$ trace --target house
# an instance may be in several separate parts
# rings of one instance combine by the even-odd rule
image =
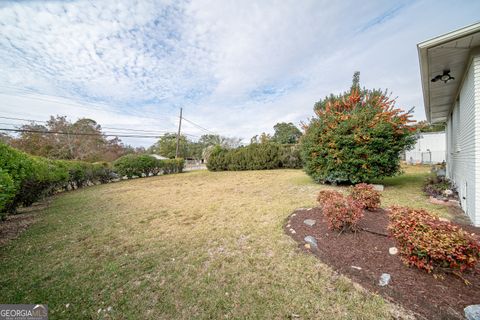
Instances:
[[[405,159],[407,163],[414,164],[434,164],[441,163],[446,161],[446,134],[443,130],[443,132],[422,132],[417,135],[417,139],[415,145],[412,149],[405,152]]]
[[[451,179],[458,191],[462,208],[476,226],[480,226],[480,22],[418,44],[418,51],[426,116],[428,121],[432,123],[446,122],[446,157],[447,177]]]
[[[169,158],[156,154],[151,154],[149,155],[159,160],[165,160],[169,159]]]

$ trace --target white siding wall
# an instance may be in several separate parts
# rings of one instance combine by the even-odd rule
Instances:
[[[475,95],[479,87],[475,85],[475,72],[480,73],[479,61],[478,56],[471,65],[468,70],[459,95],[459,101],[455,104],[451,115],[447,121],[447,164],[448,168],[447,173],[449,177],[454,183],[458,191],[463,210],[467,213],[475,224],[480,224],[480,206],[476,209],[477,198],[480,202],[480,194],[477,196],[476,190],[480,190],[477,186],[477,183],[480,187],[480,159],[475,158],[476,153],[480,157],[480,135],[476,132],[480,133],[480,114],[480,110],[476,110]]]
[[[476,197],[475,202],[477,205],[474,213],[471,214],[472,220],[476,226],[480,226],[480,55],[476,55],[473,60],[472,64],[473,68],[474,86],[474,98],[476,114],[475,119],[476,124],[475,137],[476,169],[475,173],[476,185]]]
[[[429,132],[425,133],[420,133],[418,137],[415,145],[413,149],[405,152],[405,160],[410,163],[440,163],[446,160],[446,136],[445,132]]]
[[[446,157],[446,164],[447,162],[446,171],[447,177],[451,180],[453,180],[452,169],[452,167],[453,163],[451,158],[452,148],[452,141],[453,137],[452,126],[452,117],[453,116],[449,115],[446,122],[446,150],[447,148]],[[457,106],[455,103],[454,110]]]

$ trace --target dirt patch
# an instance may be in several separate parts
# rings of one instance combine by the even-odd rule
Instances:
[[[345,233],[340,235],[328,229],[326,222],[319,208],[307,210],[300,210],[291,215],[285,227],[285,232],[299,243],[299,247],[306,251],[311,252],[338,271],[370,290],[379,294],[388,299],[429,319],[464,319],[464,314],[463,310],[467,305],[480,303],[480,269],[462,276],[472,284],[466,285],[464,281],[457,276],[450,274],[446,274],[439,278],[425,272],[405,266],[398,255],[389,255],[389,248],[395,246],[394,240],[379,234],[387,234],[388,216],[384,210],[378,210],[374,212],[365,212],[365,216],[362,220],[361,227],[369,230],[375,233],[363,231],[355,233]],[[305,248],[304,236],[314,236],[318,244],[318,250]],[[382,288],[378,284],[381,273],[388,273],[392,276],[390,284]],[[315,219],[316,223],[312,228],[302,223],[306,219]],[[480,228],[465,226],[466,230],[480,234]],[[293,235],[290,228],[296,231]]]
[[[50,202],[46,201],[36,203],[30,207],[26,208],[20,208],[17,214],[7,216],[6,221],[0,221],[0,247],[3,246],[11,240],[16,238],[31,225],[36,221],[36,217],[39,212],[40,211],[48,206]]]

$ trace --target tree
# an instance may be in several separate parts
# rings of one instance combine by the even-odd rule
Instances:
[[[202,135],[198,141],[201,144],[205,147],[219,145],[221,145],[223,140],[221,136],[216,134],[204,134],[206,135]]]
[[[210,146],[214,146],[219,145],[224,148],[236,148],[240,146],[241,146],[241,140],[240,138],[232,137],[227,137],[219,135],[213,134],[207,134],[201,136],[198,142],[202,144],[205,148]]]
[[[21,130],[27,130],[29,131],[22,132],[17,139],[13,139],[11,142],[12,146],[33,155],[49,157],[51,150],[55,148],[50,142],[48,134],[42,132],[47,132],[48,128],[46,126],[37,124],[33,122],[31,123],[20,127]]]
[[[82,118],[73,123],[67,120],[66,116],[51,116],[49,120],[43,126],[34,122],[24,125],[19,129],[26,130],[20,133],[19,137],[11,140],[11,145],[21,150],[34,155],[46,157],[52,159],[80,160],[93,162],[98,161],[112,161],[121,156],[129,152],[132,148],[122,144],[120,139],[117,138],[109,139],[103,134],[101,126],[91,119]]]
[[[205,146],[203,143],[199,142],[197,142],[187,141],[187,153],[185,157],[188,158],[192,158],[196,160],[199,160],[203,158],[203,152],[205,148]]]
[[[302,135],[302,133],[294,124],[290,122],[291,123],[280,122],[282,123],[277,123],[274,127],[275,132],[272,139],[275,142],[282,144],[294,144],[298,143],[299,140]]]
[[[177,134],[171,133],[165,133],[153,146],[149,148],[149,152],[158,154],[164,157],[170,158],[171,159],[175,158],[176,154],[176,146]],[[189,154],[188,153],[188,141],[185,135],[180,135],[179,142],[179,157],[183,158],[187,158]]]
[[[262,134],[260,136],[256,135],[251,138],[250,140],[250,144],[256,144],[260,143],[263,144],[271,142],[274,142],[272,137],[271,135],[264,132],[262,132]]]
[[[360,91],[360,73],[359,71],[355,71],[352,78],[352,84],[350,90],[351,92],[356,91]]]
[[[445,123],[441,123],[431,124],[424,120],[417,123],[414,126],[418,132],[440,132],[445,131],[446,124]]]
[[[368,182],[372,180],[394,175],[400,172],[399,154],[415,144],[414,128],[409,125],[412,110],[405,112],[395,107],[395,100],[391,99],[386,91],[360,89],[354,78],[351,90],[337,96],[331,95],[316,103],[314,108],[316,115],[304,128],[305,134],[301,140],[301,148],[302,156],[305,162],[305,171],[318,182],[351,183]]]
[[[4,143],[5,144],[9,144],[11,142],[12,138],[12,137],[7,134],[3,133],[0,133],[0,142]]]
[[[240,139],[234,138],[229,138],[214,134],[207,134],[201,136],[197,142],[188,139],[183,135],[180,136],[179,145],[179,156],[186,159],[190,158],[198,160],[205,159],[209,155],[211,148],[218,145],[224,148],[233,148],[238,147],[240,143]],[[152,153],[156,153],[169,158],[174,158],[176,149],[176,139],[177,135],[172,133],[167,133],[159,139],[155,144],[148,149],[148,152]]]

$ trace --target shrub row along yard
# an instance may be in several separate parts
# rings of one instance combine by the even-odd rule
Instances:
[[[316,184],[300,170],[272,170],[267,171],[219,172],[200,171],[99,185],[55,196],[50,206],[37,214],[38,221],[18,238],[0,249],[0,301],[11,303],[47,303],[51,319],[120,318],[129,319],[217,319],[221,318],[272,319],[300,318],[305,319],[390,319],[398,315],[398,310],[377,295],[360,289],[317,259],[298,250],[295,243],[282,230],[288,216],[297,208],[315,206],[318,192],[329,187]],[[431,204],[421,194],[422,181],[428,174],[428,168],[409,167],[405,176],[385,179],[386,190],[382,193],[384,206],[406,204],[418,208],[425,208],[447,216],[445,207]]]
[[[302,168],[302,163],[298,145],[288,145],[269,142],[267,143],[253,143],[247,146],[234,149],[225,149],[218,146],[212,150],[207,163],[207,168],[212,171],[228,171],[255,170],[260,170],[282,168]]]
[[[51,195],[62,190],[76,189],[88,185],[100,183],[106,183],[124,176],[131,178],[135,176],[139,177],[152,175],[182,172],[184,165],[183,159],[173,160],[158,160],[148,155],[128,155],[120,158],[111,165],[105,162],[97,163],[91,163],[79,161],[53,160],[29,155],[4,144],[0,143],[0,220],[5,217],[8,212],[14,212],[18,206],[28,206],[45,196]]]

